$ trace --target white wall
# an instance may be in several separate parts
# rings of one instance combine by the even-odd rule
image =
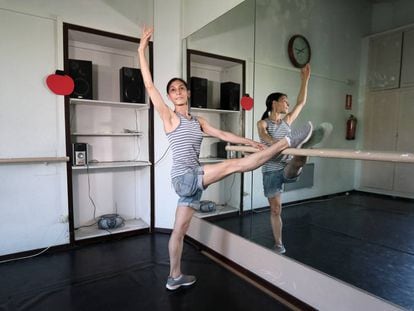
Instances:
[[[139,25],[152,24],[153,10],[152,0],[114,2],[110,1],[60,1],[46,0],[24,1],[8,1],[0,0],[0,33],[2,40],[0,52],[3,73],[0,78],[0,139],[1,143],[0,158],[43,157],[58,157],[66,155],[63,97],[54,94],[46,87],[45,78],[57,69],[63,69],[62,32],[62,22],[72,23],[84,26],[137,37],[139,36]],[[2,255],[69,243],[68,224],[65,220],[68,214],[66,163],[41,164],[0,164],[0,217],[6,220],[0,228],[0,236],[9,238],[0,238],[0,256]]]
[[[0,158],[49,157],[65,157],[63,111],[63,100],[52,94],[45,86],[45,78],[58,67],[59,59],[56,51],[58,40],[56,34],[57,22],[51,19],[14,13],[0,9],[0,35],[2,39],[2,47],[0,51],[1,66],[3,73],[0,77],[0,139],[1,143]],[[0,164],[0,216],[4,221],[0,228],[0,255],[59,244],[68,243],[68,225],[60,221],[68,212],[66,178],[66,163],[38,164]],[[36,28],[35,32],[29,31]]]
[[[230,10],[235,6],[245,0],[228,0],[224,1],[218,0],[182,0],[182,37],[184,38],[196,31],[215,19],[222,14]]]
[[[29,1],[23,0],[0,0],[0,8],[4,8],[20,12],[52,18],[61,17],[64,22],[116,33],[132,36],[139,37],[139,26],[144,25],[152,25],[153,21],[153,0],[125,0],[121,1],[101,0],[90,0],[86,1],[78,0],[69,1],[59,0],[33,0]]]

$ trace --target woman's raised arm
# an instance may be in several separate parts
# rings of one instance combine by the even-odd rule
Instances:
[[[149,67],[148,62],[145,56],[145,52],[149,44],[149,41],[153,33],[153,28],[146,28],[144,25],[142,32],[140,43],[138,50],[138,54],[141,72],[143,77],[144,84],[150,98],[156,110],[159,114],[164,124],[164,128],[167,129],[171,128],[172,124],[172,119],[175,115],[174,113],[163,100],[158,90],[154,85]]]

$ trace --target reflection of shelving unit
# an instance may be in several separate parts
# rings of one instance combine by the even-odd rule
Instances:
[[[139,103],[120,102],[120,94],[124,86],[120,85],[120,71],[121,67],[136,68],[139,39],[127,37],[68,24],[64,24],[64,39],[65,67],[67,71],[69,59],[87,60],[92,62],[92,81],[93,99],[73,98],[66,97],[66,106],[67,154],[72,157],[72,143],[86,143],[88,163],[83,166],[69,165],[68,171],[69,195],[69,217],[72,243],[77,241],[122,234],[130,234],[150,231],[152,224],[152,214],[153,204],[151,187],[152,183],[152,144],[149,136],[152,130],[151,114],[152,110],[147,102]],[[126,221],[122,227],[102,231],[96,226],[100,215],[118,213]],[[150,44],[149,59],[152,67],[152,44]]]
[[[195,216],[201,218],[216,217],[227,214],[236,212],[237,210],[232,206],[225,205],[223,206],[217,206],[216,210],[212,212],[197,212],[196,211]]]
[[[196,103],[192,103],[191,113],[204,118],[214,127],[237,134],[244,137],[244,116],[238,99],[236,104],[223,103],[223,96],[220,95],[223,84],[230,82],[240,86],[238,95],[239,100],[244,93],[245,87],[245,61],[239,59],[192,50],[187,50],[187,79],[191,82],[191,77],[195,77],[203,79],[207,79],[207,90],[196,90],[207,92],[207,108],[198,108]],[[243,174],[234,174],[217,183],[210,186],[204,191],[202,200],[210,200],[216,202],[218,211],[210,213],[195,213],[199,217],[208,217],[223,214],[242,211],[242,194]],[[219,163],[225,159],[218,157],[218,143],[221,141],[216,138],[205,136],[201,147],[200,156],[200,162],[204,164]]]

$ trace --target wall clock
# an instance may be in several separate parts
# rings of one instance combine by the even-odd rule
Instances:
[[[307,39],[302,35],[296,34],[291,37],[288,44],[288,52],[289,58],[291,62],[295,67],[299,68],[303,68],[310,61],[311,57],[311,48],[309,43]]]

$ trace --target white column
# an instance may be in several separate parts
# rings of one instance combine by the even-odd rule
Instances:
[[[182,44],[181,39],[181,0],[154,0],[154,82],[167,104],[172,105],[169,101],[166,95],[166,85],[171,78],[182,76],[181,68],[182,59],[181,48]],[[171,185],[170,176],[170,171],[172,164],[171,152],[169,150],[168,153],[160,162],[155,165],[155,227],[162,228],[172,228],[174,219],[176,205],[178,198]],[[154,137],[155,161],[159,160],[168,148],[168,144],[161,120],[157,113],[154,111]]]

